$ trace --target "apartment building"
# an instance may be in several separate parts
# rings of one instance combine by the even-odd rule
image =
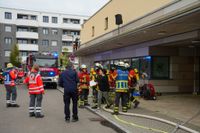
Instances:
[[[12,46],[17,43],[20,51],[20,57],[22,58],[22,62],[25,62],[26,58],[29,53],[39,52],[40,53],[57,53],[59,54],[63,52],[73,53],[73,43],[75,40],[80,38],[80,32],[81,26],[88,18],[88,16],[75,15],[67,14],[55,13],[35,11],[25,10],[19,9],[15,9],[0,7],[0,61],[1,67],[5,67],[6,63],[9,62],[9,58]],[[75,62],[77,63],[78,61],[76,58]]]
[[[125,0],[127,1],[119,0],[111,0],[92,16],[83,24],[81,31],[81,46],[75,54],[80,57],[80,62],[88,65],[89,66],[93,66],[95,62],[99,62],[108,67],[120,61],[123,61],[130,64],[132,68],[137,68],[140,73],[146,72],[148,74],[149,82],[153,83],[158,92],[195,92],[193,93],[200,92],[199,86],[200,82],[199,78],[200,62],[200,4],[200,0]]]

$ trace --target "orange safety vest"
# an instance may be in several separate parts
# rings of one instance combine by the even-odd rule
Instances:
[[[40,94],[44,93],[44,88],[42,79],[40,74],[34,71],[30,73],[26,78],[24,82],[28,84],[29,94]]]

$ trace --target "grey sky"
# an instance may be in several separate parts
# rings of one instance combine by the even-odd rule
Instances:
[[[68,14],[87,15],[89,16],[92,15],[110,0],[0,0],[0,7],[4,7],[17,8],[24,9],[41,11],[56,12]]]

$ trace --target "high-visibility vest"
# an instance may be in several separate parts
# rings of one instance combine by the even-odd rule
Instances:
[[[9,69],[5,71],[4,76],[5,74],[4,83],[5,85],[14,86],[16,85],[15,82],[16,77],[17,79],[17,75],[15,71],[16,70],[11,69]]]
[[[44,93],[44,88],[42,79],[40,74],[36,72],[31,72],[27,77],[25,80],[25,83],[28,83],[29,94],[39,94]]]
[[[116,85],[116,92],[128,92],[128,71],[124,71],[119,69],[120,70],[117,70]]]

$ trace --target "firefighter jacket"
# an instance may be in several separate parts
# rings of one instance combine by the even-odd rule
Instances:
[[[87,72],[81,72],[79,76],[80,85],[79,86],[80,89],[89,89],[90,76],[89,75]]]
[[[115,70],[110,70],[108,78],[109,80],[109,84],[111,89],[115,89],[116,85],[115,87],[116,84],[115,83],[117,75],[117,71]]]
[[[137,82],[136,74],[132,68],[129,72],[128,79],[128,83],[129,89],[132,89],[136,86]]]
[[[28,75],[24,81],[24,82],[28,84],[29,94],[42,94],[44,93],[44,89],[43,82],[41,76],[38,72],[34,71],[31,71],[29,75]]]
[[[24,78],[24,72],[23,71],[19,71],[18,73],[18,77],[22,78],[23,76]]]
[[[7,69],[4,73],[3,75],[5,76],[4,81],[4,83],[5,85],[14,86],[16,85],[15,82],[16,77],[17,79],[17,74],[15,70],[13,69]]]
[[[128,92],[128,71],[118,69],[117,71],[116,84],[116,92]]]

